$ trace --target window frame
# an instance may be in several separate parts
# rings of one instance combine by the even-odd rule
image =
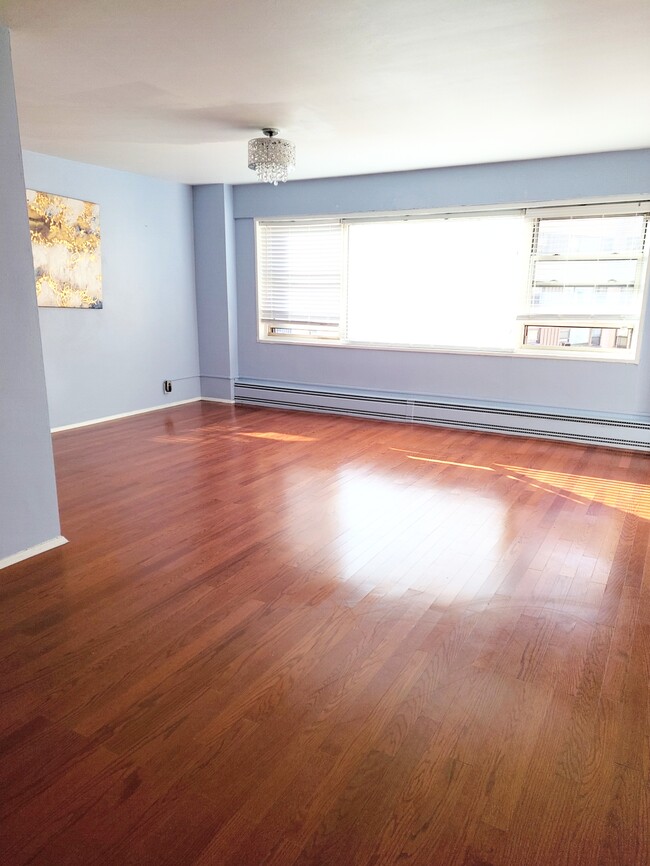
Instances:
[[[534,353],[557,357],[577,356],[597,360],[638,362],[643,322],[645,317],[648,291],[648,262],[650,247],[650,202],[638,202],[634,204],[593,204],[578,206],[553,206],[527,209],[526,215],[531,221],[531,246],[525,304],[529,308],[517,318],[521,326],[520,354]],[[536,313],[532,308],[530,300],[536,284],[535,275],[538,262],[565,261],[606,261],[636,260],[634,283],[636,294],[640,296],[638,320],[633,315],[619,314],[575,313]],[[613,218],[622,216],[643,216],[644,221],[640,254],[627,256],[569,255],[561,259],[538,252],[539,232],[541,220],[605,218]],[[632,331],[630,347],[623,349],[603,349],[592,346],[567,346],[559,348],[526,344],[526,332],[529,327],[597,328],[627,328]]]
[[[256,322],[257,343],[280,344],[319,347],[426,353],[596,361],[610,363],[638,364],[644,335],[644,323],[650,290],[650,198],[627,198],[623,199],[542,202],[523,204],[495,205],[373,213],[264,217],[254,218]],[[347,327],[347,231],[342,234],[343,258],[341,292],[340,335],[336,338],[306,338],[301,335],[263,336],[260,314],[259,243],[259,226],[264,224],[315,223],[332,220],[338,220],[343,230],[349,223],[451,218],[456,217],[483,217],[517,214],[530,220],[530,235],[532,240],[535,219],[570,216],[646,215],[647,228],[644,246],[638,267],[641,302],[638,318],[603,315],[566,316],[557,314],[535,315],[527,311],[515,316],[518,329],[518,343],[511,349],[490,349],[424,344],[396,344],[354,341],[345,338]],[[588,346],[570,346],[559,348],[524,345],[526,327],[561,325],[565,327],[581,327],[600,328],[623,327],[632,328],[632,343],[629,349],[614,351]],[[520,311],[524,310],[529,298],[533,260],[531,243],[529,258],[530,269],[529,278],[522,287]]]

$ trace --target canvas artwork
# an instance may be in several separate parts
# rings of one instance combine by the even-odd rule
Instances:
[[[101,253],[100,243],[99,206],[93,203],[37,191],[27,190],[27,199],[38,305],[44,307],[85,308],[102,309]]]

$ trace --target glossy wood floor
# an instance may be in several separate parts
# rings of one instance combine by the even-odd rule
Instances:
[[[197,403],[54,436],[65,546],[0,574],[2,685],[0,764],[2,864],[136,864],[269,866],[421,864],[425,866],[646,866],[650,861],[650,652],[649,457],[572,445],[350,419]]]

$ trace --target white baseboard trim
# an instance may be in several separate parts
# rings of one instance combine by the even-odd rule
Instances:
[[[474,403],[444,398],[382,393],[359,393],[311,386],[237,379],[234,388],[236,405],[251,405],[362,417],[522,436],[535,437],[639,451],[650,451],[650,417],[623,417],[582,414],[554,408]]]
[[[203,396],[199,400],[206,402],[220,403],[234,405],[235,401],[234,399],[217,398],[211,397],[207,397]]]
[[[47,551],[68,543],[68,539],[60,535],[59,536],[8,556],[0,559],[0,569],[4,568],[22,561]]]
[[[113,415],[67,425],[51,428],[52,433],[84,427],[142,414],[200,401],[206,398],[195,397],[179,401],[172,402],[151,407]]]

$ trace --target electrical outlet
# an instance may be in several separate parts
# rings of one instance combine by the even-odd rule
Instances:
[[[172,381],[170,380],[164,380],[163,385],[163,391],[166,393],[171,393],[172,391]]]

